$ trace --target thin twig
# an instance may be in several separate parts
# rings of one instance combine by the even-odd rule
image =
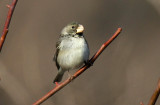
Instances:
[[[157,87],[152,96],[148,104],[149,105],[155,105],[156,102],[159,96],[160,92],[160,79],[159,79]]]
[[[1,52],[3,44],[5,40],[6,36],[8,32],[9,25],[14,11],[14,9],[18,0],[13,0],[12,4],[10,5],[6,5],[9,9],[6,21],[4,27],[0,40],[0,52]]]
[[[58,85],[45,95],[33,104],[34,105],[38,105],[42,103],[47,100],[47,99],[53,95],[58,91],[68,84],[73,80],[76,78],[87,69],[91,66],[90,64],[87,64],[85,65],[80,69],[73,75],[73,78],[69,78],[60,84]],[[105,42],[97,52],[89,61],[92,65],[94,63],[94,62],[103,51],[115,38],[119,35],[122,30],[121,28],[118,28],[114,35],[106,42]]]

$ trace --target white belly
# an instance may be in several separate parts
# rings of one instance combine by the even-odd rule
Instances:
[[[60,66],[63,70],[68,70],[75,69],[81,66],[82,66],[83,63],[88,60],[89,56],[89,50],[87,44],[84,39],[80,38],[72,38],[72,39],[68,41],[69,40],[63,40],[65,41],[61,42],[60,48],[61,48],[59,52],[57,60]]]

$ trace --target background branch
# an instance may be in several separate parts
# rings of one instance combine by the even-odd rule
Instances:
[[[87,69],[91,66],[98,57],[109,44],[119,35],[122,30],[123,29],[119,28],[117,30],[111,38],[101,46],[101,47],[89,61],[89,63],[91,63],[92,64],[88,64],[85,65],[80,69],[73,75],[73,78],[69,78],[67,79],[63,82],[58,85],[45,95],[33,104],[34,105],[38,105],[42,103],[57,92],[58,91],[68,84],[73,80],[76,78]]]
[[[3,44],[5,40],[6,36],[8,32],[8,28],[13,14],[16,4],[18,0],[13,0],[12,4],[10,5],[6,5],[9,9],[6,21],[4,27],[0,40],[0,52],[1,52]]]
[[[159,96],[160,92],[160,79],[159,79],[156,90],[154,92],[148,104],[149,105],[155,105],[156,102]],[[140,105],[144,105],[143,102],[140,102]]]
[[[157,87],[152,96],[148,104],[149,105],[155,105],[156,102],[159,96],[160,92],[160,79],[159,79]]]

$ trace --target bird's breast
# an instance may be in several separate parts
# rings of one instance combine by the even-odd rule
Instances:
[[[75,69],[81,66],[84,62],[85,61],[87,61],[89,57],[89,49],[87,44],[84,38],[72,38],[68,40],[63,40],[60,45],[60,50],[58,55],[57,60],[61,68],[66,70]]]

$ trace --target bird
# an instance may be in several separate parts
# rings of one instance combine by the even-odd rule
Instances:
[[[56,51],[54,55],[54,59],[56,66],[58,70],[58,73],[53,82],[54,83],[56,84],[61,81],[63,76],[66,71],[68,71],[80,68],[83,64],[86,64],[89,60],[88,61],[90,52],[88,44],[83,34],[84,30],[84,26],[80,24],[77,22],[71,22],[62,29],[61,33],[57,42],[56,43]]]

